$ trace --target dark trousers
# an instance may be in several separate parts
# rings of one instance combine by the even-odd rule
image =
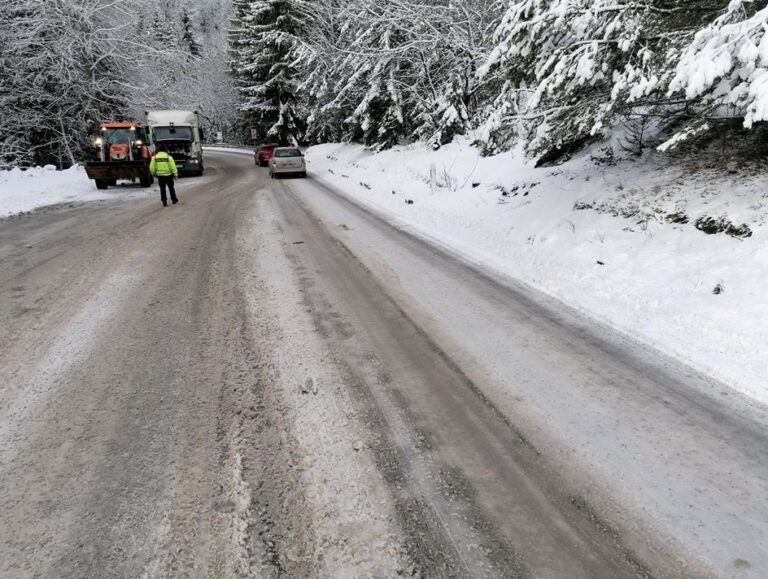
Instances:
[[[166,205],[167,203],[166,190],[166,186],[168,187],[170,194],[171,201],[174,203],[178,202],[174,186],[174,176],[157,176],[160,188],[161,199],[163,204]]]

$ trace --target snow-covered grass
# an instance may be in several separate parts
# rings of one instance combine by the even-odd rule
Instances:
[[[768,403],[768,305],[764,288],[768,274],[768,247],[765,242],[768,201],[763,192],[765,180],[759,173],[732,172],[716,160],[702,167],[669,162],[655,155],[639,160],[615,160],[598,147],[556,168],[534,168],[514,152],[483,159],[465,140],[432,151],[420,144],[374,154],[356,145],[329,144],[310,148],[307,153],[311,175],[326,181],[475,260],[537,288],[582,311],[686,361],[760,401]],[[705,233],[700,218],[713,218],[716,230],[732,226],[729,232]]]
[[[93,181],[89,180],[82,166],[76,166],[59,172],[52,164],[44,167],[37,167],[25,170],[15,169],[0,172],[0,217],[33,210],[45,206],[75,201],[83,201],[113,198],[116,193],[115,189],[101,191],[96,189]]]

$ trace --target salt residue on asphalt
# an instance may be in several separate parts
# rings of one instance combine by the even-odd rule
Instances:
[[[469,257],[534,287],[686,361],[756,399],[768,403],[768,301],[763,287],[768,276],[768,250],[765,240],[768,207],[762,191],[764,179],[758,174],[729,173],[714,166],[682,169],[679,163],[665,166],[655,159],[615,162],[596,149],[556,168],[534,168],[514,152],[483,158],[464,140],[433,151],[420,144],[374,154],[357,145],[328,144],[309,148],[307,155],[311,177],[319,178]],[[693,225],[700,217],[724,218],[736,226],[747,224],[753,236],[741,238],[721,233],[708,235]]]

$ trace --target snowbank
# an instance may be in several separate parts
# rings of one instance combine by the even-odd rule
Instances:
[[[53,165],[22,170],[17,168],[9,171],[0,171],[0,217],[33,210],[40,207],[68,202],[112,198],[116,195],[116,189],[100,191],[96,189],[94,183],[88,179],[83,168],[78,166],[59,172]]]
[[[477,261],[531,285],[619,329],[667,351],[762,402],[768,402],[768,300],[764,299],[768,267],[765,223],[768,216],[768,203],[762,194],[764,179],[759,175],[730,174],[725,168],[664,166],[653,160],[615,162],[612,156],[596,150],[557,168],[533,168],[513,152],[483,159],[465,140],[433,152],[420,144],[374,154],[359,146],[331,144],[313,147],[306,152],[311,173]]]

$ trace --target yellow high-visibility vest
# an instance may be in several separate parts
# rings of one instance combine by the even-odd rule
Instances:
[[[158,177],[177,176],[177,170],[174,159],[166,152],[158,152],[152,159],[150,165],[150,173]]]

